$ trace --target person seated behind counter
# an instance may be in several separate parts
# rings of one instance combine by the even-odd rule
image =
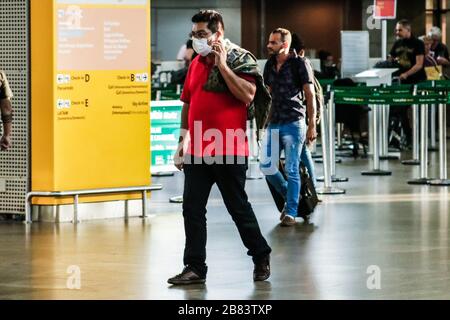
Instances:
[[[334,57],[333,56],[330,52],[324,50],[320,50],[318,55],[319,55],[321,70],[319,75],[319,78],[324,79],[336,79],[340,77],[340,73],[339,69],[334,61]]]
[[[171,83],[175,85],[179,84],[183,85],[185,81],[188,71],[190,65],[194,58],[198,55],[194,50],[192,45],[193,41],[192,39],[189,39],[186,44],[186,48],[183,60],[185,64],[183,68],[179,70],[172,72]]]

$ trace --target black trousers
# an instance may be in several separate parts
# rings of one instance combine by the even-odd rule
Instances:
[[[397,117],[400,121],[406,137],[407,143],[410,144],[412,143],[412,110],[411,106],[391,106],[390,109],[390,116],[392,116]]]
[[[264,258],[272,252],[261,232],[257,220],[245,191],[247,164],[207,164],[203,162],[200,164],[184,164],[185,179],[183,201],[183,211],[186,241],[184,256],[184,264],[190,266],[202,276],[206,276],[207,271],[206,258],[207,229],[206,224],[206,207],[212,186],[216,183],[220,191],[227,209],[236,225],[242,240],[250,255],[255,263]]]

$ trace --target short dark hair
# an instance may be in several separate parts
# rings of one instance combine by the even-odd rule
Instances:
[[[327,60],[328,57],[333,55],[331,53],[331,52],[325,50],[321,50],[318,52],[318,56],[321,61]]]
[[[286,29],[282,28],[277,28],[270,33],[272,34],[276,34],[276,33],[280,34],[281,38],[281,39],[283,42],[287,41],[288,43],[292,43],[292,36],[290,31]]]
[[[400,20],[396,23],[402,25],[404,27],[408,28],[410,31],[412,28],[412,26],[410,22],[408,21],[410,20],[404,19]]]
[[[294,33],[292,35],[292,41],[291,48],[294,49],[298,54],[301,50],[305,50],[305,44],[304,42],[298,34]]]
[[[222,16],[220,13],[214,10],[200,10],[199,12],[192,17],[192,22],[195,23],[200,23],[204,22],[209,24],[207,26],[209,30],[211,30],[214,34],[218,31],[220,24],[224,30],[225,28]]]

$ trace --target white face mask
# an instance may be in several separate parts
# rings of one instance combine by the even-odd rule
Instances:
[[[212,47],[208,45],[208,39],[205,38],[199,39],[194,38],[193,41],[192,45],[195,52],[200,55],[204,57],[210,54],[212,50]]]

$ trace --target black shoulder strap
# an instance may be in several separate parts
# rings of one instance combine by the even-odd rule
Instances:
[[[299,70],[299,64],[301,60],[301,57],[296,57],[296,58],[292,60],[296,62],[294,63],[292,63],[291,66],[291,71],[293,75],[294,81],[294,82],[299,88],[301,82]]]

